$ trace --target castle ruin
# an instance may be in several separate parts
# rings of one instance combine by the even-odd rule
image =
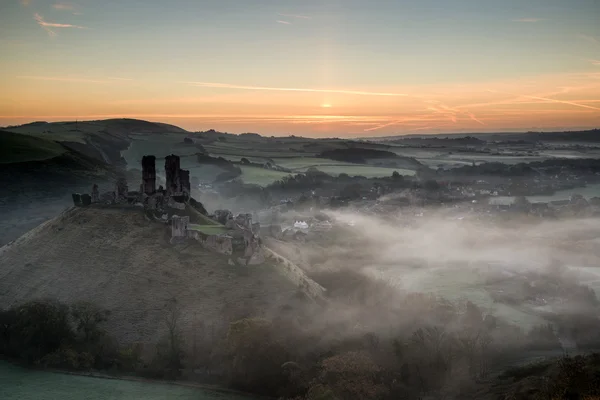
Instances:
[[[191,210],[192,206],[189,201],[191,197],[191,182],[189,170],[181,170],[180,157],[175,155],[165,156],[165,173],[166,183],[165,188],[159,186],[157,190],[156,157],[152,155],[147,155],[142,158],[142,180],[138,190],[130,193],[126,176],[119,176],[114,186],[114,190],[100,194],[98,185],[93,185],[91,195],[75,193],[72,195],[75,206],[80,207],[96,204],[113,205],[126,205],[143,207],[148,218],[158,222],[170,223],[171,233],[171,241],[176,242],[187,239],[194,239],[204,247],[214,252],[229,256],[237,253],[237,263],[243,265],[257,265],[265,262],[265,254],[259,236],[260,227],[258,223],[252,224],[252,214],[241,214],[234,216],[229,210],[218,210],[213,217],[217,222],[222,224],[226,232],[218,234],[205,234],[196,226],[191,223],[191,218],[198,210]]]

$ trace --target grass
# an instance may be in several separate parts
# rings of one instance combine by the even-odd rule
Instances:
[[[264,168],[248,166],[241,166],[242,172],[241,178],[245,184],[253,184],[261,186],[266,186],[284,177],[289,175],[288,173],[266,169]]]
[[[63,146],[53,141],[26,135],[8,132],[0,132],[0,164],[5,164],[32,161],[39,161],[53,158],[59,156],[67,151]]]
[[[218,225],[205,225],[193,224],[189,224],[188,227],[192,230],[198,231],[207,235],[214,235],[221,234],[229,232],[229,231],[226,227]]]
[[[302,171],[312,166],[318,167],[321,165],[335,166],[336,165],[350,165],[346,162],[342,162],[324,158],[310,157],[293,157],[289,158],[274,158],[273,161],[279,166],[293,170]]]

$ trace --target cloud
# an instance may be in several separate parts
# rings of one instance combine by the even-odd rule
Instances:
[[[52,7],[57,10],[70,12],[74,15],[79,15],[83,14],[79,11],[79,7],[74,5],[70,3],[54,3]]]
[[[592,65],[596,66],[600,66],[600,60],[589,60],[592,64]]]
[[[582,34],[578,34],[577,37],[585,41],[596,44],[600,44],[600,40],[593,36]]]
[[[570,101],[560,100],[545,97],[525,95],[498,91],[494,90],[487,90],[491,93],[500,93],[512,95],[537,100],[541,100],[552,103],[569,105],[577,107],[590,109],[600,111],[600,108]]]
[[[195,86],[204,87],[228,89],[253,90],[262,91],[278,91],[301,92],[326,93],[330,93],[367,96],[387,96],[404,97],[408,95],[400,93],[376,92],[367,91],[347,90],[325,89],[295,88],[265,87],[261,86],[255,86],[239,85],[219,83],[201,82],[184,82]]]
[[[277,20],[276,22],[280,24],[284,24],[289,25],[292,23],[287,21],[281,20]]]
[[[285,17],[291,18],[304,19],[311,19],[311,17],[303,15],[295,14],[278,13],[278,15]]]
[[[56,3],[52,6],[54,9],[61,10],[67,10],[71,11],[74,10],[75,7],[71,4],[65,3]]]
[[[103,80],[83,78],[62,77],[42,76],[16,76],[16,78],[21,79],[37,80],[54,81],[72,82],[85,83],[107,83],[107,80]]]
[[[53,28],[66,28],[85,29],[85,27],[77,25],[57,23],[53,23],[45,21],[42,15],[35,13],[34,18],[42,28],[44,28],[50,36],[55,36],[57,35]]]
[[[30,5],[31,1],[32,0],[19,0],[19,1],[23,6],[27,6],[26,7]]]
[[[512,22],[531,23],[535,23],[545,20],[541,18],[519,18],[521,19],[516,19],[512,20]]]

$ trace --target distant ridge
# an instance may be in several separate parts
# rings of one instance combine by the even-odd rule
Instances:
[[[487,140],[528,140],[532,141],[543,140],[577,141],[600,142],[600,129],[591,129],[589,130],[559,131],[547,132],[537,132],[533,131],[521,132],[502,132],[480,133],[450,133],[428,134],[392,135],[388,136],[364,138],[365,140],[374,141],[384,141],[410,139],[445,138],[455,138],[472,137]]]

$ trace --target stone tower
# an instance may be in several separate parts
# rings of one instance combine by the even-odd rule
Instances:
[[[142,193],[150,196],[156,192],[156,170],[155,163],[156,157],[152,155],[142,157]]]
[[[182,190],[185,196],[189,198],[191,193],[190,173],[189,170],[180,170],[180,178]]]
[[[180,158],[175,155],[170,155],[165,158],[166,189],[168,195],[182,195],[182,189],[180,173]]]

